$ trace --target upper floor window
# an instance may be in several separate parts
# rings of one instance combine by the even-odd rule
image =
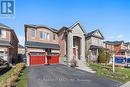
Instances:
[[[56,38],[56,35],[54,33],[53,35],[53,40],[57,39]]]
[[[49,33],[41,32],[40,33],[40,38],[43,39],[48,39],[49,41],[50,37]]]
[[[2,29],[0,29],[0,37],[2,38],[6,38],[6,30]]]
[[[32,29],[32,37],[35,37],[36,35],[36,30],[34,29]]]

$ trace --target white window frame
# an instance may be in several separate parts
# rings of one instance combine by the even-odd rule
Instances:
[[[47,40],[51,39],[50,38],[50,34],[42,31],[40,31],[40,39]]]
[[[6,30],[2,29],[0,29],[1,31],[0,37],[2,38],[6,38]]]
[[[36,30],[35,29],[31,29],[31,37],[34,38],[36,37]],[[34,37],[33,35],[34,32]]]

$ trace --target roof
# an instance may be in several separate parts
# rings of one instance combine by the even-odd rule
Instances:
[[[93,36],[94,37],[101,38],[99,39],[104,39],[104,37],[100,31],[101,30],[97,29],[93,31],[84,35],[86,36],[84,37],[88,38]],[[98,31],[101,35],[102,37],[95,36],[94,33]]]
[[[68,27],[69,29],[73,29],[76,25],[79,25],[83,32],[86,33],[86,32],[84,28],[78,20],[77,22],[72,25],[73,26]]]
[[[23,46],[19,44],[18,43],[18,48],[24,48],[24,46]]]
[[[0,46],[11,46],[10,42],[8,41],[0,40]]]
[[[48,28],[50,30],[54,32],[58,32],[58,30],[54,28],[49,27],[44,25],[37,25],[29,24],[25,24],[25,26],[37,28],[40,27]]]
[[[1,29],[2,28],[11,29],[10,27],[1,23],[0,24]]]
[[[130,45],[130,42],[127,42],[123,44],[127,46],[128,45]]]
[[[45,49],[46,48],[55,49],[59,49],[61,47],[57,44],[53,44],[47,43],[36,42],[30,41],[26,41],[25,45],[27,46],[25,47],[29,47],[40,48]]]
[[[120,52],[130,52],[130,50],[126,49],[120,49]]]
[[[19,42],[19,41],[15,32],[12,28],[8,26],[1,23],[0,24],[0,28],[8,30],[12,32],[18,42]]]
[[[123,41],[105,41],[104,43],[111,45],[119,45],[125,42]]]

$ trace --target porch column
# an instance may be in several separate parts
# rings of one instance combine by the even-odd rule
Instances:
[[[30,66],[30,57],[28,53],[29,53],[29,50],[26,46],[26,51],[25,49],[26,53],[26,62],[27,66]]]
[[[67,47],[67,58],[68,60],[67,59],[69,66],[70,64],[70,62],[73,57],[73,36],[71,32],[68,32],[68,35],[67,40],[68,38]]]
[[[80,57],[81,61],[86,61],[85,56],[85,37],[83,35],[80,40],[80,48],[81,46],[80,51]]]

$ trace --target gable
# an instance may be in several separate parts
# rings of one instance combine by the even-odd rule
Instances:
[[[85,33],[85,32],[79,23],[76,24],[76,25],[71,28],[74,35],[75,34],[84,35]]]
[[[99,30],[95,32],[94,31],[93,36],[95,36],[100,38],[104,38]]]

